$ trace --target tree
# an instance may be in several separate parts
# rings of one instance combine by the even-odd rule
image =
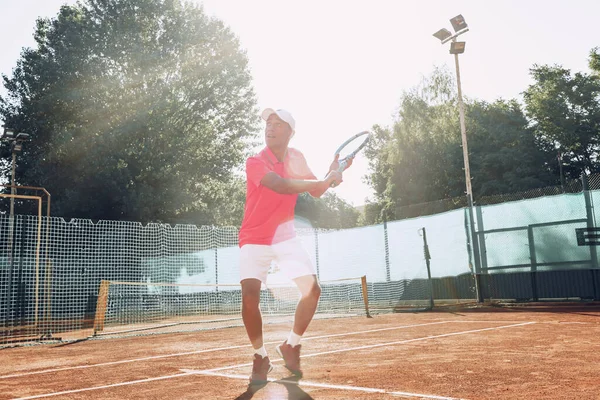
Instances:
[[[313,227],[327,229],[343,229],[355,227],[357,226],[360,214],[359,211],[342,199],[338,197],[335,193],[328,192],[320,198],[314,198],[306,193],[299,195],[295,211],[297,216],[308,220]]]
[[[600,171],[600,166],[597,161],[599,153],[600,135],[600,77],[583,73],[576,73],[572,75],[570,71],[559,66],[536,66],[531,69],[531,74],[535,81],[524,93],[527,114],[531,120],[538,140],[546,146],[557,150],[564,157],[566,166],[565,175],[576,180],[582,172],[592,173]]]
[[[372,135],[370,140],[364,150],[365,157],[367,158],[369,165],[369,172],[365,177],[365,181],[374,191],[376,197],[374,201],[367,200],[364,207],[364,211],[359,220],[359,225],[366,225],[380,222],[384,213],[389,213],[389,210],[393,208],[393,204],[388,201],[390,196],[387,195],[388,181],[391,173],[390,153],[393,147],[389,145],[392,139],[392,134],[390,130],[376,124],[372,129]]]
[[[365,208],[365,222],[369,223],[396,218],[398,209],[404,206],[458,196],[464,191],[461,183],[462,163],[458,117],[454,100],[453,78],[447,70],[436,69],[431,76],[423,80],[420,85],[403,94],[401,100],[396,121],[391,129],[375,127],[375,140],[371,141],[365,154],[369,160],[370,172],[366,180],[375,191],[375,203],[368,203]]]
[[[518,192],[541,187],[559,184],[559,167],[552,149],[538,142],[520,105],[516,100],[497,100],[492,103],[481,101],[473,101],[468,104],[466,126],[469,139],[470,163],[472,170],[472,183],[475,199],[485,196]]]
[[[466,204],[464,165],[461,136],[454,80],[448,71],[437,69],[418,86],[402,95],[397,119],[391,129],[375,127],[375,138],[365,153],[369,161],[370,170],[367,181],[375,191],[376,201],[366,204],[364,218],[367,223],[444,211],[444,207],[459,207],[464,201],[444,201],[450,199],[464,199]],[[544,147],[538,143],[518,103],[514,100],[508,101],[499,100],[493,103],[466,99],[465,104],[466,126],[469,148],[469,158],[474,199],[488,195],[518,191],[544,186],[557,181],[549,163],[553,160]],[[422,204],[419,210],[412,206]]]
[[[221,223],[240,219],[238,206],[227,206],[238,200],[245,189],[235,178],[254,139],[258,123],[256,103],[246,56],[234,35],[218,20],[207,16],[200,7],[177,0],[86,0],[74,6],[63,6],[56,18],[38,20],[35,35],[37,49],[24,49],[11,78],[3,76],[8,95],[0,100],[0,112],[7,125],[32,134],[32,140],[19,160],[19,183],[45,187],[52,195],[53,215],[99,219],[127,219],[139,221],[170,221],[188,218],[190,223]]]
[[[590,52],[589,64],[589,68],[598,76],[600,76],[600,47],[595,47],[597,48],[593,48]]]

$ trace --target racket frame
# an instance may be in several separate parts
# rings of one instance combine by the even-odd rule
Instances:
[[[349,160],[354,158],[359,151],[365,146],[370,139],[370,131],[363,131],[354,135],[341,144],[338,148],[334,154],[334,156],[338,156],[341,152],[346,146],[357,138],[361,136],[366,135],[367,136],[363,142],[357,148],[342,159],[337,160],[339,163],[338,172],[342,172],[346,169]]]
[[[348,139],[339,146],[333,156],[338,156],[345,147],[350,143],[356,139],[361,136],[366,135],[366,137],[360,145],[353,151],[347,155],[342,159],[338,159],[339,165],[337,171],[341,173],[347,168],[349,160],[353,159],[360,150],[367,144],[370,139],[370,131],[363,131],[354,135]],[[330,186],[333,187],[337,186],[337,182],[332,182]]]

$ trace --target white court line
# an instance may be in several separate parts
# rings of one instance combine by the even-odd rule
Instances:
[[[458,323],[516,323],[525,322],[522,320],[456,320],[454,321],[449,321],[447,322]]]
[[[545,321],[541,323],[550,324],[557,324],[555,323],[562,324],[596,324],[592,322],[571,322],[567,321],[561,322],[563,321],[553,322],[549,321]]]
[[[198,354],[211,352],[222,351],[251,347],[250,343],[244,345],[240,345],[208,349],[186,352],[152,356],[139,358],[100,363],[57,368],[0,376],[0,380],[47,373],[58,372],[79,369],[83,369],[106,366],[137,362]],[[318,336],[310,336],[302,339],[302,341],[342,336],[347,336],[368,333],[378,332],[391,330],[404,329],[453,322],[451,321],[436,322],[401,326],[351,332],[339,334],[333,334]],[[266,345],[279,344],[282,342],[280,340],[275,342],[267,342]]]
[[[523,322],[525,323],[514,324],[497,327],[487,328],[465,331],[442,334],[398,341],[375,344],[349,348],[339,349],[302,355],[301,358],[307,358],[322,355],[361,350],[376,348],[385,346],[389,346],[402,344],[431,339],[441,338],[472,333],[509,328],[528,325],[537,323],[535,322]],[[212,372],[248,366],[253,364],[251,363],[244,363],[230,366],[204,370],[201,372]],[[275,360],[271,362],[274,363],[283,360]]]
[[[353,386],[344,385],[328,384],[304,381],[291,381],[284,379],[267,378],[269,382],[274,382],[282,384],[293,384],[302,387],[316,387],[330,389],[336,389],[374,393],[381,393],[395,396],[410,397],[415,397],[428,399],[445,400],[458,400],[460,399],[450,397],[434,395],[397,391],[389,391],[384,389]],[[187,371],[191,374],[196,374],[208,376],[215,376],[236,379],[248,380],[248,376],[242,375],[215,373],[189,370],[181,370],[183,371]]]
[[[72,390],[38,395],[15,399],[12,400],[23,400],[57,396],[58,395],[68,394],[110,388],[168,379],[177,378],[187,376],[194,374],[209,374],[219,370],[235,368],[252,364],[241,364],[238,365],[222,368],[204,370],[200,371],[186,370],[180,374],[164,376],[139,380],[118,383]],[[349,351],[360,349],[365,349],[412,342],[422,340],[432,339],[457,335],[514,327],[532,324],[536,322],[525,322],[527,323],[516,324],[490,328],[479,329],[425,337],[420,338],[380,344],[374,345],[364,346],[348,349],[340,349],[333,351],[314,353],[302,356],[304,358],[327,354]]]
[[[144,379],[119,383],[85,388],[69,390],[60,392],[56,392],[13,399],[11,400],[22,400],[42,398],[47,397],[51,397],[60,395],[69,394],[102,389],[124,386],[155,381],[182,377],[192,375],[189,373],[179,373],[181,374],[170,375]]]

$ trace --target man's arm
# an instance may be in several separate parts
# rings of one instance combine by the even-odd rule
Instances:
[[[271,171],[264,175],[260,182],[264,186],[280,194],[297,194],[305,192],[309,192],[314,197],[319,197],[327,191],[333,181],[341,182],[342,176],[338,171],[331,171],[323,180],[309,179],[291,179],[282,177],[276,173]]]
[[[342,174],[337,172],[337,170],[339,165],[337,161],[340,156],[336,156],[333,163],[331,164],[329,172],[323,180],[328,182],[326,184],[303,186],[304,184],[297,189],[307,189],[300,192],[295,191],[294,186],[290,189],[294,193],[308,192],[313,198],[320,198],[331,186],[334,181],[338,184],[342,182]],[[306,182],[319,182],[309,167],[304,156],[300,151],[293,149],[292,158],[290,165],[290,179]]]
[[[330,179],[328,184],[314,190],[308,192],[313,198],[320,198],[331,186],[331,184],[337,179]],[[341,178],[341,173],[340,175],[340,180]],[[330,175],[329,173],[328,176]]]
[[[330,166],[330,171],[327,176],[331,175],[332,172],[335,172],[336,176],[339,175],[339,178],[335,178],[331,179],[328,185],[321,189],[317,189],[308,193],[313,197],[319,198],[331,187],[331,183],[334,182],[338,185],[342,182],[342,174],[338,172],[339,164],[339,153],[334,158],[334,159]],[[349,159],[347,163],[346,169],[350,167],[352,164],[353,159]],[[314,175],[310,174],[314,177]]]

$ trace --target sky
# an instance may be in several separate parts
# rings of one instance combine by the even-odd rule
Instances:
[[[286,108],[296,118],[296,134],[289,145],[302,150],[316,176],[325,176],[335,150],[345,139],[374,125],[391,126],[403,92],[416,86],[437,67],[447,67],[454,73],[454,58],[449,53],[449,44],[443,45],[431,34],[442,28],[452,29],[449,19],[462,13],[470,29],[458,39],[466,42],[466,51],[460,57],[460,71],[464,97],[493,101],[499,98],[521,100],[523,91],[532,83],[528,70],[535,64],[560,65],[575,72],[589,72],[587,64],[590,50],[600,45],[600,35],[597,31],[600,0],[508,0],[496,1],[466,0],[444,1],[432,0],[412,1],[390,0],[191,0],[203,5],[206,13],[223,21],[239,39],[241,48],[247,52],[259,108]],[[10,75],[23,48],[33,46],[34,21],[39,17],[54,17],[62,4],[75,4],[73,0],[0,0],[0,73]],[[358,155],[353,166],[344,173],[344,183],[333,190],[342,198],[356,206],[362,205],[373,192],[362,178],[368,171],[367,159]]]

